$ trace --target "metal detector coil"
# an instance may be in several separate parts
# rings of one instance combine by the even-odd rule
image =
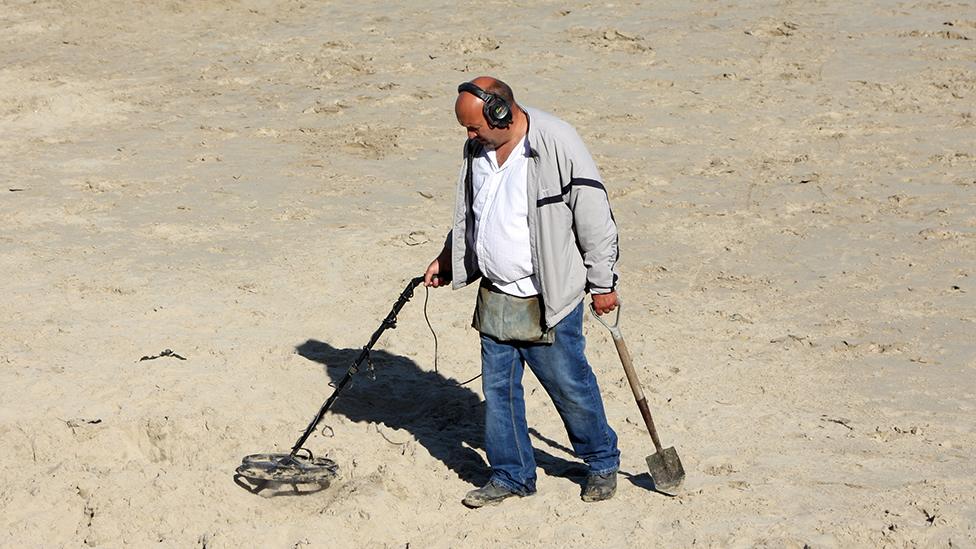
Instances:
[[[338,476],[339,467],[332,459],[322,457],[316,458],[309,453],[308,456],[284,454],[254,454],[246,456],[236,471],[238,475],[252,481],[268,481],[292,484],[326,484]]]
[[[321,457],[316,458],[304,445],[341,392],[349,383],[354,375],[359,372],[364,362],[370,365],[369,354],[377,341],[385,330],[395,328],[397,315],[402,308],[412,297],[415,288],[424,282],[424,276],[411,279],[380,326],[373,334],[367,344],[339,382],[334,385],[334,391],[322,406],[288,454],[278,453],[253,454],[245,457],[236,471],[238,476],[262,486],[269,482],[292,484],[307,484],[314,483],[326,485],[338,475],[339,467],[333,460]]]

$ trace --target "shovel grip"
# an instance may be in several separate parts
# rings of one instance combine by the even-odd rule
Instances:
[[[657,433],[650,410],[645,397],[638,377],[634,369],[629,351],[619,330],[612,332],[613,340],[629,383],[645,424],[651,437],[657,452],[662,452],[662,446]]]

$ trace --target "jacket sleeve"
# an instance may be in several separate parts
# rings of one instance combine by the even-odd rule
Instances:
[[[617,228],[612,213],[607,192],[594,161],[576,131],[570,127],[565,133],[561,149],[565,157],[558,160],[561,166],[568,166],[568,174],[563,173],[564,194],[568,195],[568,203],[573,215],[573,224],[578,247],[582,255],[587,272],[587,291],[597,294],[608,293],[616,289],[618,278],[616,266],[619,256]]]

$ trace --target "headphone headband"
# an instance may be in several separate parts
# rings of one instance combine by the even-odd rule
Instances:
[[[481,88],[472,82],[466,82],[459,85],[457,90],[459,94],[466,92],[476,96],[484,102],[483,109],[483,114],[490,127],[508,128],[512,121],[512,113],[511,108],[505,99],[497,95],[486,92]]]
[[[468,92],[474,95],[483,101],[487,103],[493,96],[471,82],[464,82],[458,86],[458,93]]]

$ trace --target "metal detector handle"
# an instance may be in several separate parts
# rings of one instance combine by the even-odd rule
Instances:
[[[619,299],[615,321],[612,325],[603,320],[596,312],[595,307],[591,301],[590,308],[594,317],[610,331],[613,340],[638,407],[655,447],[657,452],[662,452],[662,447],[651,414],[638,377],[632,363],[632,359],[619,327],[622,304]]]

